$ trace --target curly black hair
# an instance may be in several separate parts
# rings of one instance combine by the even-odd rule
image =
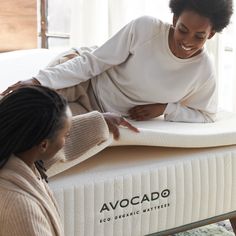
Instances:
[[[170,0],[169,5],[169,6],[173,14],[179,17],[184,10],[190,10],[195,12],[202,16],[209,18],[213,26],[213,28],[216,32],[220,32],[229,24],[231,15],[232,15],[233,11],[233,5],[232,0]]]

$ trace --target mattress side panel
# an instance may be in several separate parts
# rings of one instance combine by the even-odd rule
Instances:
[[[236,195],[236,173],[233,171],[236,167],[236,152],[228,151],[222,153],[216,154],[211,153],[197,156],[193,159],[185,159],[181,162],[168,163],[165,165],[145,168],[141,171],[134,172],[121,176],[117,176],[103,181],[97,180],[88,184],[79,183],[70,187],[54,190],[54,193],[60,207],[65,230],[65,235],[76,236],[101,236],[105,235],[114,236],[141,236],[185,225],[212,217],[224,214],[236,210],[236,204],[234,200]]]

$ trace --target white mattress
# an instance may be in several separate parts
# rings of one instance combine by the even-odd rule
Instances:
[[[135,133],[131,132],[127,129],[122,129],[121,134],[122,138],[117,142],[113,141],[113,145],[144,145],[151,146],[174,147],[195,148],[224,146],[229,145],[236,144],[236,114],[228,112],[220,111],[217,115],[216,121],[213,123],[192,123],[174,122],[170,122],[164,121],[162,117],[148,121],[141,122],[137,122],[131,121],[133,125],[134,125],[140,129],[140,134]]]
[[[58,164],[49,171],[49,175],[59,174],[50,179],[50,184],[61,207],[66,236],[138,236],[169,229],[230,212],[236,210],[236,175],[233,171],[236,167],[236,115],[228,113],[219,113],[216,122],[211,124],[195,124],[166,122],[161,118],[146,122],[133,122],[140,130],[139,135],[126,129],[120,129],[121,137],[119,141],[115,141],[111,138],[104,143],[89,151],[79,158],[70,162]],[[27,79],[37,74],[38,70],[44,68],[59,52],[55,51],[42,49],[34,49],[0,54],[0,63],[1,67],[0,74],[1,81],[0,86],[0,92],[19,80]],[[147,201],[153,191],[153,198],[164,192],[169,193],[169,197],[160,197],[152,202]],[[131,198],[134,204],[125,206]],[[145,196],[142,203],[136,204]],[[121,202],[115,203],[123,199],[128,199]],[[101,212],[102,207],[105,202],[106,204]]]
[[[142,122],[129,121],[134,125],[140,129],[140,133],[133,132],[126,128],[120,128],[120,138],[117,142],[115,139],[114,141],[111,134],[110,139],[90,150],[79,158],[67,163],[59,163],[51,168],[48,172],[49,177],[55,175],[87,159],[109,146],[122,146],[133,145],[152,146],[171,147],[194,148],[201,148],[223,146],[227,146],[236,144],[236,114],[222,111],[218,113],[216,122],[212,123],[192,123],[170,122],[164,121],[162,117],[148,121]]]
[[[236,146],[199,149],[187,149],[133,146],[125,147],[110,147],[95,156],[68,170],[54,177],[49,181],[61,209],[65,228],[65,235],[72,236],[134,236],[140,236],[173,228],[227,213],[236,210],[236,174],[234,170],[236,166]],[[149,202],[152,195],[154,200]],[[133,205],[129,204],[132,198]],[[159,193],[159,198],[155,199]]]

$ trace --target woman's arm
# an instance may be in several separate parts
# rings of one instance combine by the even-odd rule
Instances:
[[[100,74],[108,69],[113,66],[124,62],[127,58],[129,56],[132,42],[132,35],[133,21],[124,27],[116,34],[106,42],[100,47],[96,48],[87,48],[81,51],[79,56],[73,58],[61,64],[52,67],[48,67],[39,71],[39,72],[34,78],[23,81],[20,81],[12,85],[5,90],[1,95],[5,95],[23,86],[28,85],[41,84],[41,85],[56,89],[60,89],[76,85],[93,77]]]
[[[171,121],[184,122],[192,122],[203,123],[212,122],[215,120],[215,116],[217,109],[217,97],[215,79],[214,77],[208,79],[208,81],[198,89],[190,94],[188,97],[179,102],[174,103],[162,104],[159,103],[153,104],[142,105],[136,106],[129,110],[130,118],[139,121],[148,120],[159,116],[165,114],[165,120]]]
[[[134,132],[139,132],[137,128],[133,126],[125,119],[121,116],[113,113],[102,113],[95,111],[80,115],[74,116],[72,122],[72,126],[69,137],[67,138],[66,143],[62,151],[49,160],[44,161],[44,165],[47,170],[49,168],[58,161],[62,159],[65,161],[69,161],[78,158],[91,149],[104,142],[109,139],[109,131],[113,134],[114,139],[118,139],[120,135],[119,132],[119,126],[123,126],[129,129]]]
[[[116,34],[101,46],[96,49],[91,51],[87,50],[81,53],[81,55],[74,58],[54,67],[49,67],[40,71],[35,77],[42,85],[50,87],[55,89],[59,89],[76,85],[100,74],[115,65],[117,65],[125,61],[129,57],[132,41],[132,35],[133,21],[124,27]]]
[[[165,116],[165,120],[172,121],[192,122],[203,123],[214,122],[218,104],[217,99],[217,91],[215,78],[213,76],[208,79],[206,83],[204,84],[198,89],[192,93],[187,97],[181,101],[176,103],[169,103],[166,108],[164,112]]]

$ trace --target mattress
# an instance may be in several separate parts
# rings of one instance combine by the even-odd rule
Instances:
[[[236,166],[236,132],[235,128],[236,118],[235,114],[219,112],[215,123],[209,124],[198,124],[167,122],[160,118],[145,122],[132,122],[141,130],[138,134],[125,129],[120,129],[121,135],[120,140],[111,142],[109,147],[103,146],[104,150],[91,157],[83,158],[83,162],[76,160],[80,164],[73,167],[66,162],[63,171],[57,170],[58,174],[50,179],[50,185],[55,195],[62,213],[65,231],[65,235],[76,236],[101,236],[105,235],[114,236],[140,236],[155,233],[162,235],[170,229],[179,230],[184,227],[188,228],[192,225],[229,214],[235,214],[236,204],[234,200],[236,196],[236,174],[233,170]]]
[[[76,160],[64,163],[60,162],[49,170],[49,183],[54,193],[61,211],[66,236],[138,236],[155,233],[162,235],[170,229],[176,230],[180,227],[191,225],[201,221],[206,222],[210,219],[227,215],[235,215],[236,205],[235,199],[236,195],[236,175],[233,170],[236,166],[236,114],[220,112],[215,123],[209,124],[194,124],[170,122],[164,121],[162,117],[146,122],[132,122],[141,130],[138,134],[124,128],[120,128],[121,138],[115,142],[111,136],[106,142],[96,146]],[[43,68],[62,50],[32,49],[0,54],[1,74],[0,92],[17,81],[27,79],[37,74],[39,69]]]
[[[118,141],[113,139],[111,134],[110,137],[107,141],[96,146],[91,150],[90,150],[80,157],[72,161],[66,163],[62,162],[59,163],[48,170],[48,175],[51,176],[55,175],[89,158],[109,146],[121,146],[134,145],[168,147],[197,148],[201,148],[223,146],[233,145],[236,144],[236,114],[222,111],[217,114],[215,123],[194,123],[172,122],[164,121],[163,116],[149,121],[140,122],[130,121],[130,122],[139,129],[140,133],[133,132],[126,128],[120,128],[120,138]]]
[[[127,129],[121,129],[121,134],[122,138],[116,142],[114,140],[113,144],[114,146],[127,145],[144,145],[151,146],[174,147],[193,148],[214,147],[221,146],[232,145],[236,143],[236,114],[231,112],[219,111],[216,116],[216,121],[213,123],[192,123],[174,122],[170,122],[164,121],[163,116],[149,121],[137,122],[131,121],[133,125],[139,128],[140,134],[134,133],[136,132],[131,132]]]
[[[74,167],[51,178],[50,184],[60,207],[66,235],[73,236],[116,236],[140,236],[175,228],[236,211],[236,174],[234,170],[236,166],[236,146],[204,148],[200,149],[194,148],[189,149],[181,148],[150,147],[144,146],[120,146],[118,147],[109,147],[98,154]]]

